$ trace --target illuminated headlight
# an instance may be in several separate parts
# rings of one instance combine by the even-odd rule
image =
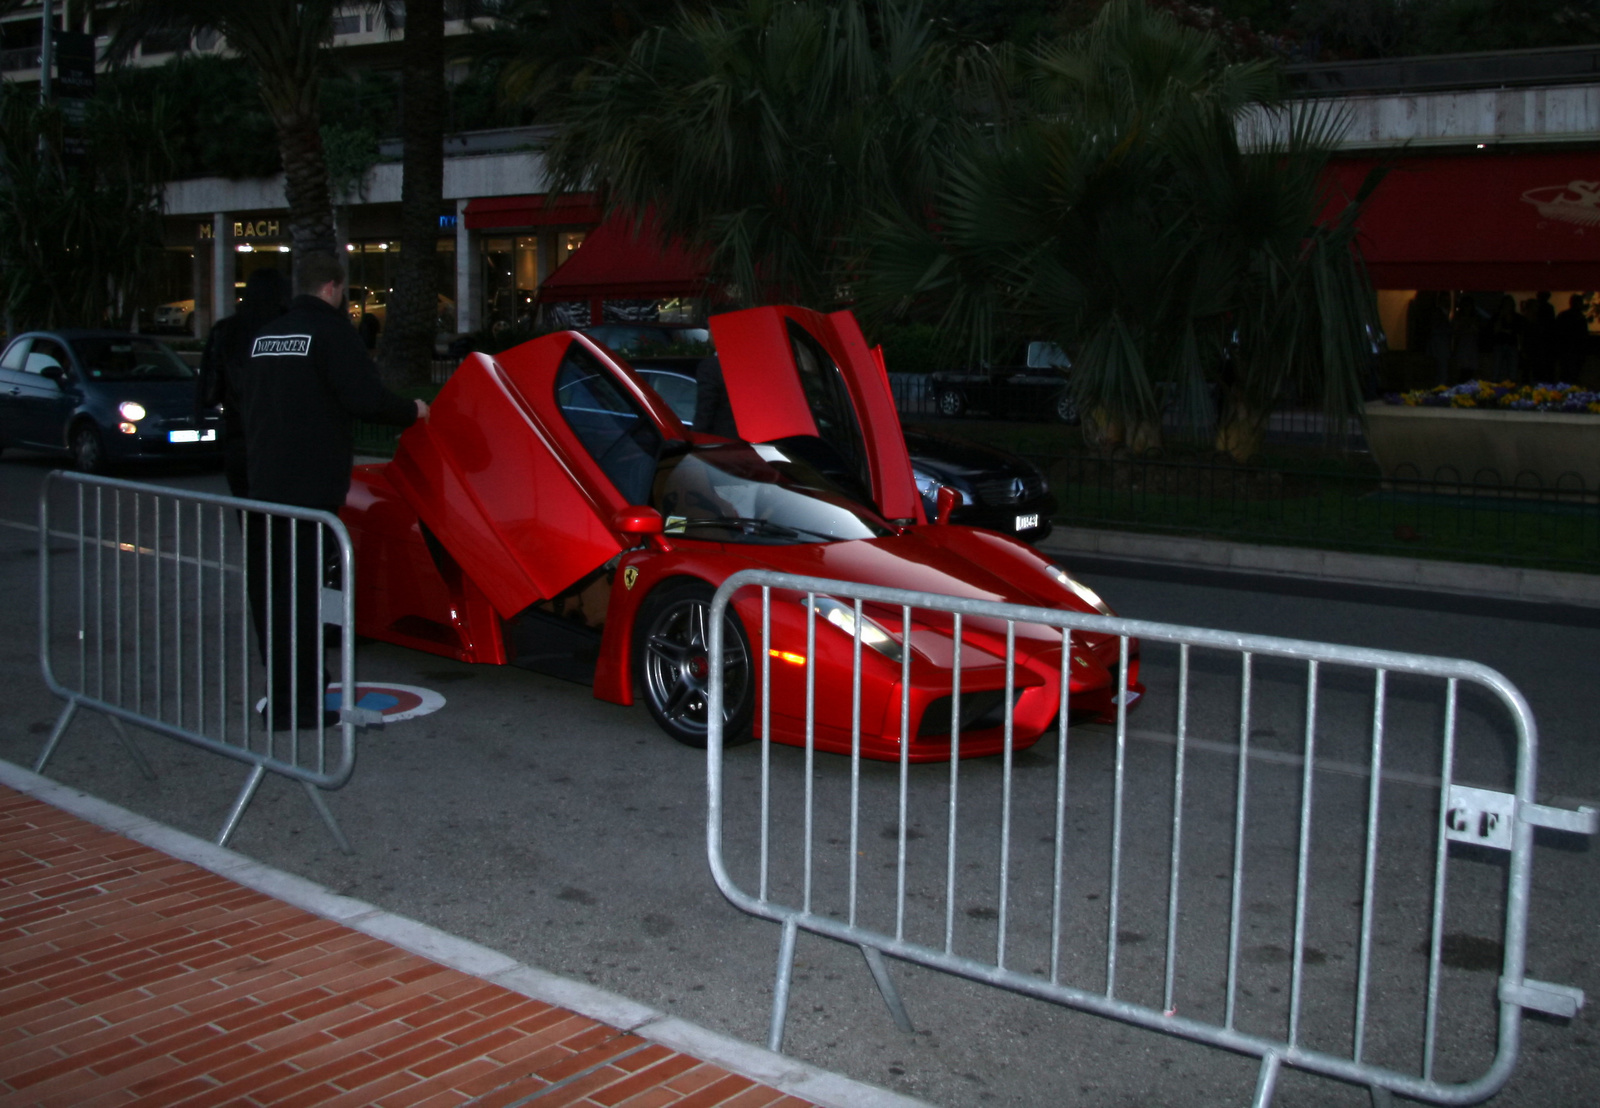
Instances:
[[[1047,571],[1054,580],[1100,614],[1109,616],[1114,614],[1107,604],[1091,589],[1071,576],[1059,566],[1052,564],[1047,567]]]
[[[936,500],[937,494],[942,482],[936,477],[922,470],[913,468],[914,481],[919,495],[930,503]],[[953,486],[948,486],[957,494],[958,505],[964,505],[971,502],[971,498],[963,491]]]
[[[860,618],[860,637],[862,642],[897,663],[903,659],[903,648],[901,643],[894,639],[884,627],[872,618],[863,614]],[[827,596],[818,596],[813,598],[811,605],[814,611],[846,634],[855,637],[857,626],[857,617],[853,606]]]
[[[148,411],[140,404],[133,401],[125,401],[120,404],[118,410],[123,419],[132,422],[138,422],[146,417]]]

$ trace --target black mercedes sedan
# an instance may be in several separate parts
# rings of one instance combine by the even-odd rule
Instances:
[[[195,418],[197,373],[169,348],[153,338],[121,331],[65,329],[22,332],[0,353],[0,446],[68,452],[84,472],[100,472],[112,464],[145,460],[220,456],[222,425],[220,410],[212,409]]]
[[[947,485],[963,498],[950,521],[1014,535],[1027,542],[1039,542],[1051,532],[1051,517],[1057,505],[1042,471],[1032,463],[1002,450],[921,427],[910,427],[904,432],[917,486],[930,519],[935,515],[938,485]],[[687,426],[693,426],[696,405],[698,357],[635,357],[630,363],[637,374],[661,396]]]
[[[918,490],[930,519],[935,514],[938,486],[953,488],[963,500],[950,516],[951,522],[995,530],[1035,544],[1049,535],[1057,503],[1043,472],[1031,462],[997,448],[914,426],[904,429]]]

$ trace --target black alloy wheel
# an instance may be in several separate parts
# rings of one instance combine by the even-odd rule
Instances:
[[[99,431],[93,424],[85,422],[77,425],[71,435],[70,444],[76,467],[80,471],[87,474],[103,473],[106,465],[105,452]]]
[[[963,414],[966,409],[965,398],[959,390],[953,389],[943,389],[938,396],[938,407],[941,415],[950,418],[954,418]]]
[[[657,589],[642,606],[636,627],[634,646],[634,670],[648,708],[658,725],[675,740],[692,747],[704,748],[708,742],[709,627],[713,589],[702,581],[689,581]],[[741,622],[730,605],[724,617],[723,653],[724,679],[724,746],[738,745],[752,739],[753,702],[751,648]]]
[[[1077,406],[1069,391],[1064,390],[1057,395],[1054,406],[1056,418],[1062,423],[1073,424],[1079,422],[1079,415]]]

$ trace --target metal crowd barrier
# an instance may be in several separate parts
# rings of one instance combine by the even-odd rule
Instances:
[[[39,658],[46,686],[66,702],[34,766],[41,774],[80,707],[106,715],[119,741],[148,779],[156,775],[123,724],[131,724],[246,764],[251,769],[215,841],[226,846],[264,776],[269,771],[300,783],[342,851],[351,848],[319,791],[341,788],[354,770],[355,727],[378,722],[377,714],[355,707],[353,573],[352,541],[339,518],[326,512],[58,471],[47,475],[39,500]],[[274,661],[288,635],[288,657],[299,656],[301,603],[319,603],[314,624],[319,634],[338,633],[338,721],[329,725],[323,685],[306,689],[296,666],[288,683],[289,704],[269,703]],[[263,537],[255,548],[262,607],[286,604],[288,619],[267,625],[265,659],[252,631],[246,530]],[[321,570],[316,588],[298,588],[308,561]],[[281,540],[267,540],[268,527],[281,529]]]
[[[858,945],[897,1025],[912,1028],[883,956],[1260,1059],[1254,1105],[1268,1106],[1284,1065],[1367,1087],[1378,1105],[1398,1095],[1441,1104],[1477,1103],[1502,1088],[1516,1064],[1523,1009],[1571,1018],[1583,1005],[1582,991],[1525,976],[1534,828],[1594,835],[1595,809],[1564,810],[1535,802],[1537,727],[1523,695],[1500,673],[1473,662],[1103,617],[753,570],[735,574],[717,591],[710,614],[707,856],[718,887],[739,909],[782,925],[768,1047],[781,1050],[798,931]],[[1023,622],[1060,629],[1063,671],[1081,632],[1117,637],[1123,685],[1136,639],[1146,688],[1137,730],[1120,695],[1113,726],[1072,724],[1069,694],[1041,742],[1049,755],[1016,750],[1011,708],[1005,709],[1003,755],[963,761],[960,755],[960,645],[955,646],[949,765],[884,764],[860,759],[862,602],[882,605],[875,619],[900,638],[916,611],[947,613],[958,645],[964,621],[987,622],[993,643]],[[815,679],[807,673],[803,750],[759,740],[759,764],[723,750],[724,613],[736,592],[760,588],[760,626],[747,628],[760,664],[759,736],[767,735],[772,653],[816,658],[817,628],[817,594],[854,604],[853,755],[814,756]],[[772,604],[804,603],[805,642],[769,642]],[[911,650],[894,698],[907,733]],[[1008,647],[1006,704],[1012,704],[1014,650]]]

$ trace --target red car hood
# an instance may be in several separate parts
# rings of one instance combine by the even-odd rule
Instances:
[[[753,565],[782,572],[927,592],[958,598],[1001,602],[1096,614],[1090,607],[1057,584],[1048,574],[1049,560],[1017,540],[991,532],[957,526],[910,527],[898,535],[881,539],[786,546],[751,545],[734,548]],[[1019,639],[1059,642],[1059,631],[1041,626],[1018,625]],[[969,617],[968,626],[1004,627],[998,621]],[[922,622],[945,622],[933,613],[923,612],[917,618]],[[1091,642],[1104,636],[1090,635]]]

